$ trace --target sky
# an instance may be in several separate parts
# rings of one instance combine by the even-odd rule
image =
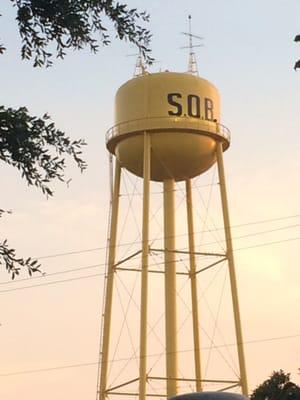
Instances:
[[[0,271],[0,381],[0,398],[14,400],[24,397],[32,399],[94,399],[96,395],[97,373],[109,199],[109,181],[108,158],[105,146],[105,133],[114,123],[114,95],[119,86],[132,77],[134,71],[135,49],[130,45],[116,40],[93,56],[87,50],[71,53],[48,69],[34,69],[30,62],[21,61],[20,45],[14,11],[9,2],[0,3],[1,23],[0,36],[8,51],[0,58],[2,104],[16,108],[25,105],[34,116],[48,112],[57,126],[74,138],[85,138],[88,144],[83,152],[89,168],[81,175],[71,162],[66,173],[73,179],[69,186],[54,184],[55,196],[47,200],[37,189],[29,188],[14,169],[1,164],[1,209],[11,209],[14,213],[1,218],[1,238],[7,237],[20,255],[39,257],[45,276],[29,279],[25,273],[13,282],[5,271]],[[129,6],[147,10],[151,14],[150,28],[153,34],[151,47],[156,61],[150,72],[164,70],[187,71],[187,51],[179,49],[187,43],[181,32],[187,30],[187,15],[192,14],[194,33],[204,37],[204,46],[197,50],[199,74],[219,87],[222,104],[222,121],[232,132],[231,146],[224,156],[234,246],[249,385],[252,390],[275,370],[281,369],[291,373],[292,380],[299,384],[300,323],[299,220],[300,121],[299,106],[300,75],[293,70],[294,63],[300,56],[300,47],[292,41],[300,29],[300,4],[298,0],[235,0],[141,1],[128,1]],[[218,313],[218,303],[214,298],[224,283],[221,279],[207,299],[214,312]],[[136,233],[126,231],[126,207],[121,214],[124,228],[119,243],[127,243]],[[213,170],[206,176],[197,178],[197,187],[217,180]],[[232,343],[229,317],[221,320],[228,343]],[[221,225],[215,201],[209,210],[216,227]],[[204,188],[198,196],[206,202],[211,194]],[[139,188],[140,184],[127,174],[129,194],[131,182]],[[178,208],[179,232],[185,212]],[[229,293],[224,295],[224,309],[230,308]],[[130,325],[135,326],[138,316],[133,313]],[[160,283],[153,282],[151,287],[160,292]],[[134,200],[135,210],[140,210],[138,200]],[[159,199],[153,201],[153,207],[159,207]],[[159,223],[152,231],[159,235]],[[159,346],[153,342],[153,354]],[[183,197],[179,187],[178,201]],[[153,185],[153,192],[161,189]],[[153,314],[158,313],[154,303]],[[209,329],[215,330],[211,321]],[[140,212],[136,212],[139,222]]]

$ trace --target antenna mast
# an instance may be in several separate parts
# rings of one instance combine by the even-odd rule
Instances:
[[[137,57],[134,69],[134,73],[133,76],[136,77],[146,74],[147,70],[146,71],[146,66],[144,58],[140,50],[139,53],[132,54],[128,54],[127,57],[135,56]]]
[[[141,76],[139,75],[144,75],[146,72],[146,68],[144,60],[144,58],[141,52],[139,52],[136,62],[135,69],[134,77]]]
[[[193,49],[196,47],[203,47],[203,44],[195,45],[193,43],[193,38],[201,40],[204,38],[193,34],[192,35],[191,19],[192,19],[191,15],[188,16],[189,24],[189,32],[183,32],[181,33],[189,37],[189,42],[188,46],[180,47],[183,49],[188,48],[189,50],[188,72],[189,73],[197,76],[199,75],[198,70],[197,62],[195,53]]]

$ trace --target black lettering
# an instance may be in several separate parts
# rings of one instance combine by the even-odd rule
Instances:
[[[167,96],[168,102],[170,105],[176,107],[177,110],[175,111],[168,111],[168,114],[174,116],[181,116],[182,114],[182,105],[174,100],[174,96],[176,98],[182,98],[182,95],[179,93],[169,93]]]
[[[213,101],[211,99],[207,98],[205,98],[205,120],[213,121],[214,120],[213,111]]]
[[[200,100],[199,96],[195,95],[188,95],[187,100],[188,112],[189,117],[200,118]]]

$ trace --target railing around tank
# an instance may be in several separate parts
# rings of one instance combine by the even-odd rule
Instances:
[[[155,127],[155,122],[167,122],[169,126],[161,126],[162,129],[170,129],[178,127],[181,130],[185,128],[190,130],[190,129],[208,132],[223,137],[229,144],[231,138],[229,129],[223,125],[217,122],[210,121],[204,120],[200,120],[196,118],[186,117],[154,117],[150,118],[144,118],[138,119],[122,122],[113,126],[107,131],[106,136],[106,144],[113,138],[128,132],[128,133],[132,132],[155,129],[159,129],[159,126]],[[151,128],[147,128],[147,123],[151,123]]]

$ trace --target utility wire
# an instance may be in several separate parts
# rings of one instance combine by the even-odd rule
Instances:
[[[40,275],[31,276],[31,277],[14,280],[10,280],[2,282],[0,282],[0,286],[3,285],[12,284],[30,280],[30,281],[38,279],[45,279],[52,276],[60,275],[62,274],[75,272],[84,270],[96,268],[107,265],[104,263],[101,264],[96,264],[69,269],[55,272],[51,273],[43,273]]]
[[[246,247],[238,248],[233,251],[236,251],[245,250],[255,248],[267,246],[271,245],[278,244],[286,242],[295,241],[300,239],[300,237],[294,237],[296,238],[291,238],[283,240],[276,241],[263,243]]]
[[[37,256],[33,257],[40,260],[43,259],[55,258],[57,257],[71,255],[80,254],[102,250],[106,250],[106,246],[102,247],[98,247],[87,249],[70,251],[68,252],[56,253],[44,256]],[[255,221],[241,224],[233,225],[230,226],[231,229],[236,228],[253,225],[279,221],[289,219],[295,218],[299,218],[300,214],[296,214],[294,215],[288,216],[262,220]],[[199,232],[195,232],[195,234],[207,233],[218,230],[224,230],[224,227],[214,228],[216,229],[207,230]],[[120,244],[115,247],[127,246],[133,244],[140,243],[140,241],[136,241],[134,242],[128,242]],[[186,232],[185,234],[176,235],[176,237],[187,236]],[[163,238],[157,238],[158,240]]]
[[[62,283],[79,280],[97,277],[106,275],[104,274],[106,273],[97,273],[99,274],[95,274],[83,276],[61,280],[49,282],[27,286],[15,288],[7,289],[0,291],[0,293],[12,292],[15,291],[27,289],[37,287],[52,285],[60,283]]]
[[[297,224],[293,225],[289,225],[281,227],[263,231],[259,231],[243,235],[239,236],[236,236],[232,237],[232,240],[236,240],[246,238],[260,235],[264,234],[271,233],[283,230],[288,229],[299,227],[300,227],[300,224]],[[201,246],[216,244],[220,242],[226,242],[226,240],[225,239],[218,241],[214,241],[201,243]]]
[[[1,289],[0,294],[3,293],[11,292],[36,287],[52,285],[54,284],[68,282],[82,279],[86,279],[105,275],[105,273],[97,273],[99,274],[88,275],[72,278],[61,280],[50,282],[46,282],[39,284],[21,287],[2,290]],[[291,238],[277,241],[261,243],[261,244],[238,248],[234,250],[234,252],[239,251],[255,248],[284,243],[293,241],[300,240],[300,237],[294,237],[296,238]],[[149,266],[156,266],[159,264],[164,264],[164,262],[160,262],[162,263],[149,264]],[[62,271],[53,274],[66,273],[66,271]],[[93,266],[89,267],[83,267],[80,269],[95,267]],[[26,278],[22,280],[30,280],[33,278]],[[98,266],[105,266],[105,263],[101,264]],[[182,261],[188,260],[188,258],[180,260]],[[8,283],[11,281],[7,281],[3,283]],[[19,281],[13,281],[13,282],[17,283]],[[67,270],[70,272],[73,270]],[[42,278],[41,276],[36,278]]]
[[[34,276],[27,278],[18,279],[13,281],[11,280],[0,282],[0,286],[3,285],[11,284],[30,280],[31,281],[34,279],[39,279],[62,274],[80,271],[83,270],[95,268],[104,266],[107,264],[103,263],[99,264],[100,263],[97,264],[79,267],[51,273],[42,273],[42,275]],[[255,236],[259,235],[292,228],[299,227],[300,225],[300,224],[296,224],[294,225],[290,225],[264,231],[260,231],[240,236],[233,237],[233,240],[241,239],[246,237]],[[215,241],[213,242],[202,243],[202,246],[207,245],[218,243]],[[240,249],[236,249],[236,251],[238,250]],[[108,247],[105,248],[108,249]]]
[[[32,374],[52,371],[59,370],[74,368],[85,367],[90,366],[94,366],[98,365],[98,362],[90,362],[88,363],[84,363],[70,364],[66,365],[47,368],[34,369],[30,370],[23,370],[14,372],[4,373],[0,373],[0,377],[7,377],[12,376]],[[282,340],[286,340],[295,338],[300,337],[300,334],[293,334],[295,335],[290,335],[260,339],[256,339],[243,342],[243,345],[258,344],[258,343],[273,342]],[[236,346],[236,343],[229,344],[223,345],[217,345],[213,347],[217,348],[228,346]],[[187,350],[177,351],[177,353],[183,353],[195,351],[192,349]],[[128,361],[127,357],[122,359],[114,360],[114,362]],[[148,355],[148,357],[156,357],[160,355],[160,353]],[[204,347],[199,350],[209,350],[209,347]],[[111,362],[113,361],[108,361]]]

